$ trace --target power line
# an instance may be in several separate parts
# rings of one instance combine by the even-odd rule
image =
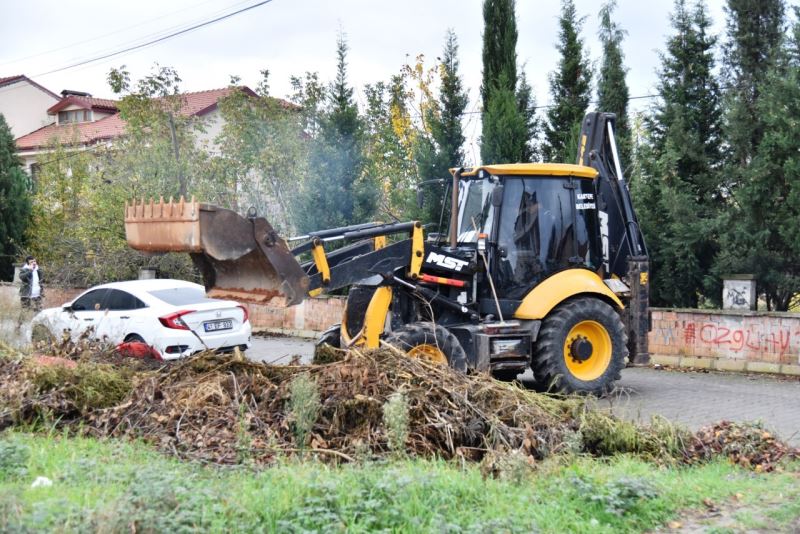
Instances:
[[[215,0],[206,0],[202,2],[149,19],[137,24],[117,29],[114,31],[95,36],[90,38],[64,45],[30,55],[11,60],[0,63],[0,67],[28,60],[50,54],[54,52],[58,52],[101,39],[108,36],[117,35],[123,32],[146,25],[182,12],[213,2]],[[245,2],[239,2],[233,5],[241,4]],[[174,29],[175,26],[167,29]]]
[[[34,75],[34,77],[43,76],[85,65],[113,57],[159,43],[198,29],[221,21],[269,3],[273,0],[263,0],[257,3],[233,12],[210,20],[199,23],[179,31],[174,32],[162,37],[120,50],[89,59],[77,62],[70,65]]]

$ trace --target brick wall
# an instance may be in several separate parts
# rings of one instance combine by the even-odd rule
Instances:
[[[52,307],[57,307],[72,300],[86,289],[76,288],[61,288],[44,286],[43,308]],[[0,283],[0,300],[4,305],[15,306],[19,306],[19,287],[8,283]]]
[[[745,312],[731,311],[652,309],[652,329],[649,336],[650,350],[654,362],[669,365],[740,371],[764,372],[800,375],[800,314],[767,312]]]
[[[280,299],[276,298],[268,305],[249,304],[250,320],[254,330],[259,331],[277,332],[306,337],[314,337],[334,324],[341,322],[345,301],[344,297],[322,297],[305,300],[302,304],[290,307],[284,307]]]

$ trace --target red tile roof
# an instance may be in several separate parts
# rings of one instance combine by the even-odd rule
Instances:
[[[47,110],[48,114],[54,114],[71,105],[74,105],[84,109],[95,109],[111,111],[117,111],[117,101],[109,99],[104,99],[71,95],[62,99]]]
[[[6,85],[12,83],[13,83],[21,79],[24,79],[26,77],[23,75],[15,75],[17,76],[4,77],[0,77],[0,86]]]
[[[63,143],[74,143],[89,145],[124,135],[125,122],[118,113],[94,122],[58,125],[54,124],[49,125],[16,139],[17,149],[23,151],[46,147],[53,140]],[[258,96],[246,86],[236,88],[232,87],[181,94],[183,98],[180,113],[187,116],[202,116],[217,108],[219,100],[229,95],[236,89],[240,89],[250,96]],[[98,102],[97,107],[102,107],[99,103],[112,104],[116,110],[116,102],[111,100],[71,96],[63,100],[82,99],[87,106],[92,102]],[[61,102],[47,111],[56,113]],[[281,101],[284,105],[291,106],[288,102]]]
[[[182,105],[179,113],[185,115],[190,115],[201,116],[217,108],[218,101],[223,98],[229,96],[236,88],[228,88],[209,90],[196,92],[184,93],[181,95],[182,99]],[[257,96],[248,88],[244,87],[245,92],[252,93],[252,96]]]
[[[45,147],[53,141],[65,144],[77,144],[90,145],[98,142],[115,138],[120,136],[124,133],[125,123],[118,113],[93,122],[60,125],[54,124],[49,125],[16,139],[17,149],[21,151],[32,150]]]

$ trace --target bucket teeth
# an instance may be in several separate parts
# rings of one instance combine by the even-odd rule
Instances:
[[[125,206],[125,222],[166,221],[190,221],[197,220],[201,208],[193,195],[188,203],[182,195],[176,202],[171,196],[166,203],[162,196],[157,203],[152,197],[149,202],[142,198],[140,202],[134,199],[130,203],[126,201]]]

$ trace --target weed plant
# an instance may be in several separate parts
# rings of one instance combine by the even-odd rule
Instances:
[[[304,448],[318,416],[321,406],[319,392],[316,382],[308,373],[301,373],[294,377],[290,385],[290,411],[293,421],[293,428],[298,448]]]
[[[383,404],[383,422],[387,433],[388,445],[391,451],[397,456],[404,456],[406,443],[409,433],[409,409],[407,397],[403,392],[396,392],[389,396],[388,400]]]

